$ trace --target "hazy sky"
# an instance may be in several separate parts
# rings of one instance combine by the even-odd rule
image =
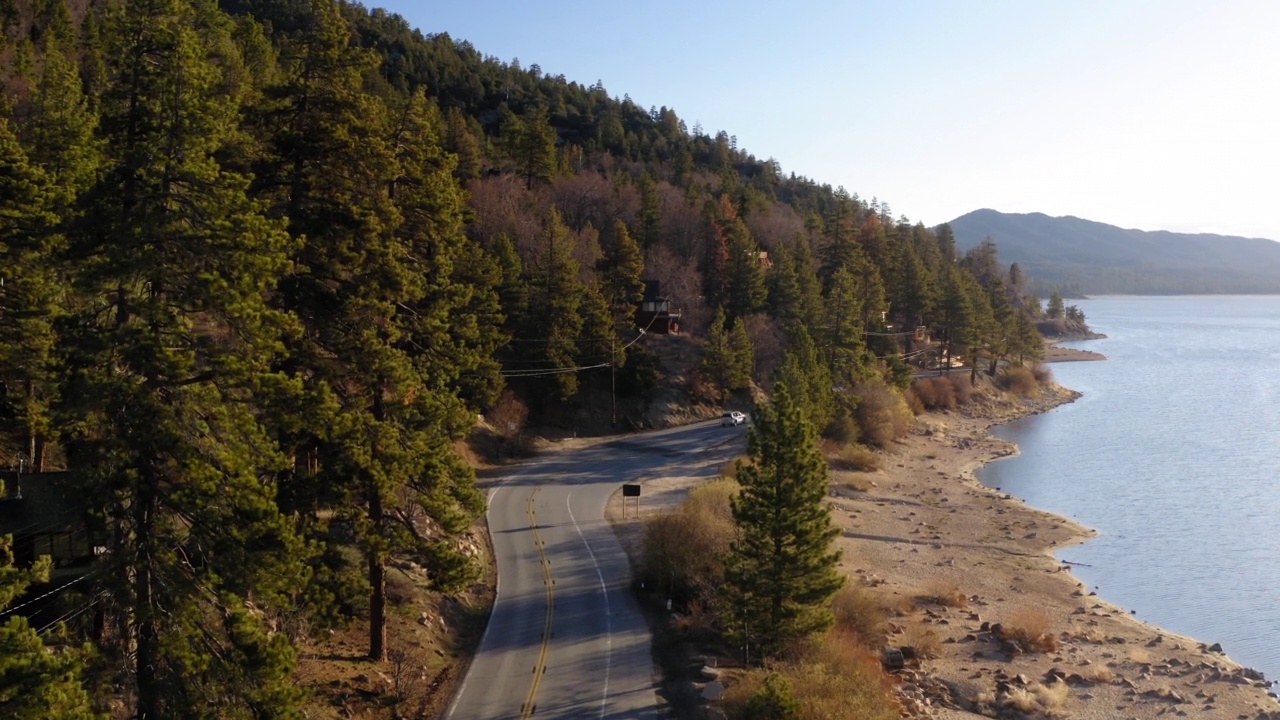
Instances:
[[[887,203],[894,213],[932,226],[979,208],[1076,216],[1128,227],[1280,238],[1280,2],[1217,0],[1071,0],[822,2],[818,0],[651,0],[647,2],[498,0],[437,1],[365,0],[399,14],[426,34],[444,32],[473,44],[480,52],[589,85],[601,79],[612,96],[627,94],[643,108],[669,106],[691,127],[698,121],[709,135],[724,129],[757,158],[774,158],[788,171]]]

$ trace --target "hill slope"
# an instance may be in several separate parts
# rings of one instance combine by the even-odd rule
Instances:
[[[1040,213],[1012,214],[983,208],[950,221],[958,250],[965,251],[989,237],[996,243],[1002,262],[1017,262],[1039,285],[1058,287],[1068,294],[1167,294],[1280,293],[1280,244],[1267,239],[1127,229],[1074,217],[1051,217]]]

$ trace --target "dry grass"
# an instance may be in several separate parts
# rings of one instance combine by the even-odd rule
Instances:
[[[719,472],[719,476],[726,479],[736,481],[739,465],[746,466],[751,464],[750,458],[745,455],[741,455],[724,463],[721,467]]]
[[[861,444],[852,443],[841,446],[832,444],[824,443],[824,454],[830,466],[835,469],[869,472],[881,469],[881,457],[873,450]]]
[[[1057,640],[1052,631],[1052,617],[1042,609],[1037,607],[1028,607],[1015,610],[1003,625],[1003,636],[1016,642],[1024,651],[1051,652],[1058,648]]]
[[[685,501],[676,511],[659,515],[649,520],[644,529],[640,575],[643,582],[658,589],[683,602],[713,597],[723,578],[723,559],[736,533],[729,501],[738,488],[736,481],[720,478],[703,484],[691,490]]]
[[[913,624],[909,626],[901,639],[901,645],[912,647],[920,658],[930,659],[939,657],[941,650],[941,640],[937,632],[932,629]]]
[[[784,678],[800,708],[799,717],[835,720],[896,720],[900,714],[890,681],[881,670],[878,655],[861,644],[855,636],[833,631],[823,641],[810,646],[807,652],[772,669]],[[728,717],[742,717],[750,698],[758,692],[770,670],[752,670],[744,673],[727,690],[721,704]]]
[[[1069,691],[1068,685],[1064,682],[1059,681],[1046,684],[1036,683],[1031,686],[1032,691],[1043,707],[1050,709],[1060,708],[1065,704]]]
[[[884,624],[892,612],[882,593],[874,589],[859,584],[849,583],[834,595],[832,607],[835,618],[835,627],[837,631],[857,636],[865,643],[875,645],[883,642],[885,635]]]
[[[1058,682],[1047,684],[1034,683],[1026,688],[1011,688],[1004,697],[1001,704],[1018,710],[1024,713],[1030,713],[1042,710],[1053,710],[1061,707],[1065,704],[1069,689],[1065,683]]]
[[[1097,666],[1092,666],[1085,671],[1082,675],[1088,682],[1099,684],[1107,684],[1112,682],[1115,678],[1113,671],[1105,666],[1099,665]]]
[[[1151,656],[1149,652],[1142,648],[1132,648],[1128,654],[1128,659],[1132,662],[1138,664],[1151,664]]]
[[[837,490],[842,489],[846,489],[858,492],[868,492],[873,486],[873,482],[869,476],[863,473],[844,471],[834,471],[830,474],[833,487]]]
[[[971,398],[974,393],[974,386],[969,373],[951,373],[945,377],[951,385],[957,404],[963,406],[970,402]]]
[[[974,389],[968,374],[957,372],[942,376],[934,376],[915,380],[910,391],[923,408],[929,410],[953,410],[970,402]]]
[[[958,405],[953,386],[944,375],[917,379],[913,383],[911,391],[925,410],[954,410]]]
[[[900,393],[882,383],[861,383],[853,389],[859,400],[856,410],[856,420],[861,432],[863,442],[876,447],[886,447],[893,441],[907,434],[912,424],[914,416]]]
[[[935,579],[926,584],[915,597],[919,602],[936,604],[948,607],[962,608],[967,606],[968,598],[955,583],[947,582],[939,579]]]
[[[1038,383],[1042,385],[1046,385],[1053,382],[1053,376],[1052,371],[1047,365],[1040,363],[1036,363],[1032,368],[1033,375]]]
[[[1023,366],[1013,365],[1004,367],[997,378],[998,385],[1004,390],[1021,395],[1029,395],[1039,390],[1039,384],[1031,369]]]

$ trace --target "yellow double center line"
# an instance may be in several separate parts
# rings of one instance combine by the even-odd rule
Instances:
[[[540,489],[536,487],[527,500],[526,511],[535,544],[538,549],[544,574],[544,582],[546,589],[546,614],[540,653],[533,671],[533,677],[528,695],[521,711],[521,719],[526,720],[531,717],[536,708],[536,698],[541,680],[546,670],[546,662],[552,633],[554,609],[554,581],[552,577],[550,563],[545,550],[545,545],[538,530],[535,507],[535,498]]]

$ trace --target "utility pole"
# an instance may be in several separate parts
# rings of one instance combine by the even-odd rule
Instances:
[[[610,348],[611,352],[610,359],[611,391],[611,427],[616,429],[617,422],[616,413],[616,352],[615,347],[616,339],[611,333],[610,338]]]

